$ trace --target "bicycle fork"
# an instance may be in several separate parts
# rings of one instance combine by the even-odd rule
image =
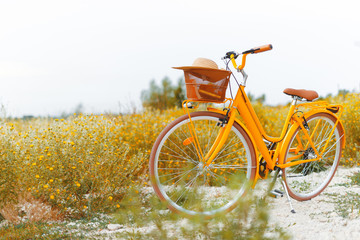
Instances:
[[[229,110],[225,116],[225,119],[221,120],[220,128],[221,126],[221,128],[217,137],[215,141],[209,151],[206,155],[203,160],[205,164],[204,163],[204,167],[208,167],[213,161],[222,148],[226,141],[230,133],[230,132],[235,120],[236,113]]]
[[[225,119],[220,119],[219,123],[220,129],[218,134],[213,144],[210,149],[207,153],[203,153],[194,127],[190,114],[189,109],[186,107],[189,101],[185,99],[183,106],[184,112],[188,114],[190,120],[187,124],[191,135],[191,137],[184,140],[183,144],[186,145],[193,143],[200,161],[198,161],[204,163],[202,164],[203,168],[208,167],[213,161],[221,150],[227,139],[233,125],[235,121],[236,113],[235,111],[228,110],[224,118]]]

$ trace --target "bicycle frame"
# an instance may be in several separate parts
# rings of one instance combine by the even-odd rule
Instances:
[[[190,120],[189,127],[193,141],[199,157],[204,162],[204,167],[210,165],[222,148],[228,136],[235,121],[246,131],[254,145],[257,156],[261,155],[267,164],[266,171],[278,168],[282,169],[288,167],[308,162],[320,160],[330,140],[330,137],[339,123],[343,129],[342,123],[339,120],[343,110],[342,105],[330,105],[324,101],[314,102],[308,102],[297,105],[298,97],[294,97],[283,126],[282,131],[279,137],[272,137],[267,135],[260,122],[244,90],[245,86],[240,85],[234,100],[230,99],[225,100],[231,102],[227,112],[212,108],[207,110],[224,114],[227,119],[225,126],[222,126],[215,141],[210,149],[208,153],[202,153],[200,147],[191,119],[189,109],[187,108],[189,100],[184,101],[184,111],[188,113]],[[322,151],[318,152],[312,140],[312,135],[310,136],[303,123],[307,117],[318,112],[323,112],[325,111],[334,116],[337,120]],[[305,136],[309,141],[309,143],[314,150],[317,157],[313,159],[300,160],[291,162],[291,158],[286,162],[284,158],[293,133],[299,128],[303,131]],[[269,149],[264,141],[264,139],[277,145],[275,149]],[[245,60],[247,53],[243,55],[242,65],[236,68],[242,70],[245,64]],[[301,107],[310,108],[310,110],[304,114],[302,111],[296,111]],[[328,109],[337,108],[339,110],[339,116],[337,116]],[[257,170],[253,186],[255,186],[257,180],[260,178],[258,168]],[[243,119],[245,125],[236,117],[237,111]],[[260,158],[257,158],[257,168],[259,167]],[[234,66],[236,66],[234,58],[232,59]],[[345,145],[345,140],[343,146]]]

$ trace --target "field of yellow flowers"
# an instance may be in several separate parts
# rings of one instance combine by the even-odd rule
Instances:
[[[173,109],[164,111],[146,110],[142,113],[116,116],[108,115],[77,115],[64,119],[44,119],[20,120],[12,121],[3,119],[0,125],[0,213],[5,219],[15,222],[25,218],[36,221],[59,220],[66,218],[80,218],[102,212],[110,212],[120,207],[121,201],[134,184],[148,185],[148,161],[151,148],[160,131],[170,122],[184,113],[181,109]],[[344,104],[345,109],[342,119],[347,134],[346,147],[340,165],[349,166],[360,165],[360,94],[354,93],[327,99],[329,101]],[[254,107],[267,132],[274,136],[278,135],[287,112],[287,106],[272,107],[254,103]],[[19,202],[24,209],[19,210]]]

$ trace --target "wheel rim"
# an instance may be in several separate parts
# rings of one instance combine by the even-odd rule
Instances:
[[[290,195],[299,200],[307,200],[312,198],[321,193],[331,180],[338,165],[341,152],[341,137],[337,126],[331,136],[330,140],[325,150],[322,158],[318,161],[311,162],[289,167],[285,169],[285,179]],[[314,145],[319,153],[322,151],[330,135],[334,125],[334,121],[325,116],[317,116],[308,120],[307,121],[310,130],[308,132],[313,139]],[[292,161],[301,160],[312,159],[316,158],[316,153],[305,138],[303,132],[299,128],[294,135],[289,145],[285,159],[292,159]]]
[[[155,184],[163,198],[167,201],[171,209],[189,215],[195,215],[200,214],[210,216],[231,209],[244,193],[249,181],[252,177],[252,169],[250,148],[239,130],[233,126],[227,142],[211,164],[207,167],[200,161],[188,128],[189,119],[185,119],[174,126],[167,132],[160,142],[156,151],[154,164],[155,168],[154,174]],[[197,116],[192,118],[197,134],[200,146],[205,155],[210,148],[212,143],[215,139],[220,128],[217,124],[219,121],[219,117],[209,116]]]

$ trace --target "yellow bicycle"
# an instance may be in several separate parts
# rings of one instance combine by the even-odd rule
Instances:
[[[152,149],[150,160],[150,173],[152,186],[160,199],[165,202],[172,211],[189,216],[200,215],[210,217],[232,210],[250,187],[254,187],[258,179],[266,179],[271,171],[275,172],[275,180],[279,175],[293,212],[290,197],[300,201],[308,200],[320,194],[327,186],[333,177],[338,166],[345,143],[345,133],[343,125],[339,119],[343,111],[342,105],[331,105],[324,101],[314,101],[319,95],[314,91],[288,88],[283,91],[293,98],[280,137],[271,137],[266,134],[244,90],[248,78],[244,70],[247,55],[272,50],[271,44],[243,51],[241,65],[237,65],[236,60],[241,54],[229,51],[223,58],[226,64],[226,70],[218,69],[216,63],[206,59],[197,59],[192,66],[176,68],[184,71],[188,99],[182,104],[185,114],[172,122],[159,135]],[[235,98],[225,98],[225,93],[232,73],[228,66],[230,61],[238,72],[242,74],[243,80],[238,89]],[[221,109],[207,107],[207,111],[189,111],[198,103],[210,103],[225,103],[227,108]]]

